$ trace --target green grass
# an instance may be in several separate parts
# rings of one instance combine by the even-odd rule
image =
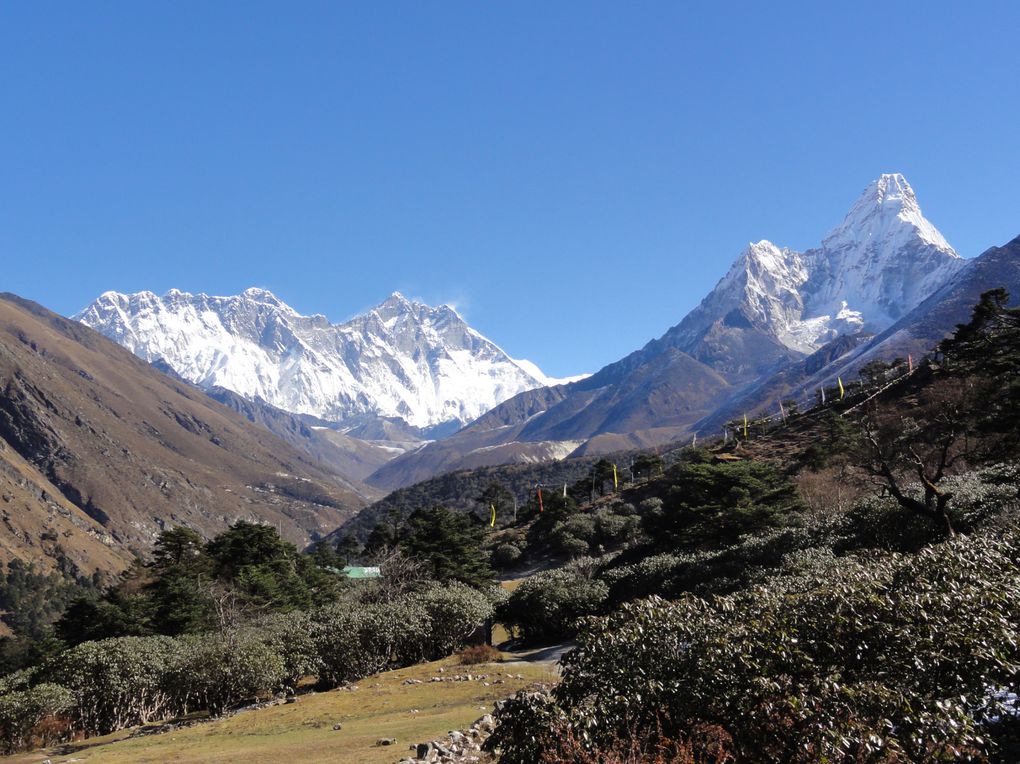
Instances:
[[[239,713],[235,716],[161,734],[122,740],[127,733],[73,743],[64,748],[0,758],[10,764],[36,764],[49,757],[54,764],[71,761],[98,764],[141,764],[170,762],[267,764],[329,761],[334,764],[390,764],[409,754],[408,745],[441,737],[450,730],[463,729],[489,710],[494,701],[538,682],[552,683],[557,680],[550,665],[520,663],[459,666],[455,657],[440,661],[387,672],[359,681],[357,691],[339,690],[299,696],[298,702]],[[448,675],[470,673],[505,679],[505,684],[485,687],[482,682],[427,682],[442,665]],[[394,746],[379,747],[374,744],[383,737],[397,738]],[[496,677],[497,672],[524,675],[524,680]],[[403,685],[407,678],[423,679],[425,684]],[[340,731],[332,730],[335,723],[344,725]]]

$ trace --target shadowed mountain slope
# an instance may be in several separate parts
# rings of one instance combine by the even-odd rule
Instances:
[[[30,467],[36,474],[34,511],[48,511],[44,492],[83,531],[67,538],[71,546],[79,536],[101,537],[121,548],[146,551],[161,528],[184,524],[212,536],[240,518],[270,523],[295,542],[304,543],[338,526],[366,503],[353,486],[329,474],[321,465],[192,387],[168,377],[97,332],[11,294],[0,295],[0,440],[9,468],[20,459],[19,474]],[[14,533],[7,529],[7,544],[25,545]]]

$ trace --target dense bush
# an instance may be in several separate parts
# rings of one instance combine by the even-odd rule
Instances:
[[[340,606],[325,608],[316,614],[314,629],[316,649],[321,668],[319,678],[321,684],[332,686],[355,680],[384,669],[399,656],[413,656],[410,660],[417,660],[419,651],[420,624],[425,623],[424,609],[410,607],[406,602],[392,605],[376,604],[355,608]]]
[[[871,548],[902,552],[918,550],[940,537],[939,529],[925,517],[909,510],[889,496],[874,496],[859,501],[833,527],[833,545],[841,551]],[[1020,478],[1016,465],[998,465],[994,467],[945,478],[943,488],[954,497],[947,509],[954,529],[967,533],[994,526],[1015,526],[1020,516]],[[920,486],[913,485],[906,488],[908,493],[920,497]]]
[[[608,596],[608,588],[605,583],[593,577],[594,571],[584,560],[564,568],[537,574],[521,583],[498,609],[497,617],[501,623],[518,632],[524,640],[534,642],[560,639],[574,634],[577,619],[583,616],[600,612]]]
[[[356,604],[344,603],[323,609],[314,614],[313,632],[320,684],[332,686],[357,679],[389,667],[391,663],[405,664],[445,656],[460,646],[493,615],[493,596],[463,584],[452,583],[445,585],[434,584],[386,603]]]
[[[591,514],[577,514],[557,523],[552,528],[550,535],[552,548],[559,553],[572,558],[586,555],[590,552],[596,538],[595,519]]]
[[[909,556],[886,555],[856,562],[845,558],[836,569],[818,575],[819,566],[807,565],[797,587],[774,584],[709,601],[689,595],[672,604],[656,598],[632,603],[609,617],[588,620],[579,636],[580,649],[566,656],[562,683],[554,690],[556,705],[512,704],[506,708],[503,750],[521,750],[552,726],[571,731],[590,748],[612,745],[615,739],[640,733],[690,741],[698,724],[721,724],[738,761],[839,762],[878,761],[926,762],[992,756],[1005,725],[993,720],[1015,718],[1020,664],[1020,545],[1014,536],[1003,540],[981,537],[949,541]]]
[[[286,679],[286,667],[283,657],[251,631],[188,636],[180,639],[180,653],[171,671],[177,708],[183,711],[206,709],[213,715],[218,715],[228,708],[241,702],[254,699],[259,695],[280,687]]]
[[[509,568],[519,561],[522,555],[522,550],[520,545],[508,542],[499,544],[494,550],[491,558],[492,563],[496,568],[501,570]]]
[[[180,709],[179,692],[173,680],[177,666],[181,659],[181,644],[173,638],[159,636],[155,637],[126,637],[84,643],[62,653],[42,668],[41,675],[48,681],[65,687],[75,695],[73,714],[76,726],[90,735],[106,734],[115,730],[161,718]]]
[[[454,583],[444,585],[435,584],[410,596],[410,600],[423,611],[424,619],[415,625],[422,642],[422,658],[432,660],[448,655],[463,644],[480,626],[494,616],[493,600],[486,594],[466,585]],[[494,597],[501,598],[502,589],[495,588]]]
[[[84,642],[61,653],[41,666],[0,677],[0,735],[10,751],[34,742],[53,742],[75,729],[92,736],[202,709],[216,715],[231,707],[278,690],[293,690],[300,678],[314,674],[322,685],[332,686],[392,667],[444,656],[462,646],[493,614],[494,606],[506,595],[499,590],[481,591],[457,582],[443,586],[433,581],[387,601],[360,601],[361,592],[352,589],[334,605],[311,612],[269,613],[240,628],[171,637],[166,636],[124,637]]]
[[[608,550],[617,549],[637,539],[641,532],[641,525],[633,505],[616,502],[610,506],[601,508],[594,512],[576,514],[554,525],[549,534],[549,546],[553,552],[573,558],[584,556],[590,554],[600,554]]]
[[[59,685],[44,683],[30,688],[0,695],[0,736],[4,753],[12,753],[28,747],[43,746],[58,742],[66,735],[69,724],[60,717],[67,714],[74,707],[74,697],[71,691]]]
[[[316,648],[315,632],[315,623],[310,613],[298,611],[284,614],[272,614],[256,620],[245,630],[268,646],[282,661],[283,669],[282,684],[285,689],[292,690],[296,687],[299,680],[307,676],[318,676],[321,667],[320,658]]]

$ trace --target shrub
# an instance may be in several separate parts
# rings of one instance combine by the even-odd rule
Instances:
[[[546,692],[526,691],[522,690],[498,707],[496,717],[498,722],[492,734],[484,745],[485,751],[499,751],[499,761],[504,764],[534,764],[541,761],[544,752],[552,748],[556,738],[566,726],[566,717],[562,710]]]
[[[384,670],[394,660],[401,656],[406,662],[413,662],[421,652],[422,630],[427,624],[424,608],[415,608],[405,598],[390,605],[374,604],[355,607],[336,606],[323,609],[314,615],[313,633],[320,670],[319,683],[330,687]]]
[[[282,685],[286,677],[286,666],[281,655],[251,632],[225,632],[185,637],[181,639],[182,655],[177,664],[174,677],[175,685],[183,699],[184,710],[207,709],[211,715],[218,715],[228,708],[243,701],[253,699]]]
[[[74,722],[89,734],[107,734],[117,729],[161,718],[181,708],[176,704],[177,693],[170,679],[171,673],[180,655],[180,644],[167,636],[122,636],[116,639],[84,643],[57,656],[45,666],[42,673],[49,680],[63,685],[75,695]]]
[[[562,531],[577,538],[590,542],[596,538],[596,524],[595,517],[591,514],[578,514],[566,519],[562,524]]]
[[[29,748],[53,744],[65,738],[69,729],[69,721],[60,718],[74,707],[74,697],[70,690],[55,684],[43,683],[31,688],[8,693],[0,697],[0,738],[3,742],[4,752],[8,754]]]
[[[928,519],[902,507],[889,497],[870,497],[855,504],[836,526],[837,537],[834,547],[841,552],[858,550],[864,548],[903,552],[914,552],[931,543],[939,531]]]
[[[43,667],[41,674],[45,681],[62,685],[73,693],[76,701],[73,711],[74,723],[89,735],[102,735],[125,727],[149,722],[179,710],[179,697],[171,677],[180,658],[180,644],[171,637],[125,637],[83,643],[60,654]]]
[[[405,660],[435,659],[446,656],[459,647],[488,620],[492,618],[494,611],[493,605],[486,594],[464,584],[453,582],[446,585],[437,584],[411,596],[411,603],[423,612],[425,618],[418,626],[417,632],[421,639],[421,647],[418,652],[405,656]]]
[[[275,614],[267,616],[254,623],[251,630],[252,636],[259,639],[276,654],[281,658],[283,665],[283,675],[282,684],[287,688],[294,689],[301,678],[311,675],[318,675],[321,668],[313,631],[313,620],[309,614],[302,612],[294,612],[285,614]]]
[[[0,696],[26,689],[39,682],[38,676],[41,669],[38,666],[28,668],[15,671],[0,678]]]
[[[513,543],[503,543],[496,547],[492,556],[492,562],[494,566],[500,569],[505,569],[510,567],[519,561],[522,555],[522,549]]]
[[[629,515],[617,514],[613,512],[603,510],[597,512],[594,517],[595,523],[595,534],[600,543],[608,547],[633,539],[637,533],[639,525],[635,518]]]
[[[599,613],[608,595],[608,588],[605,583],[593,578],[579,566],[569,566],[562,569],[540,573],[523,582],[499,609],[498,620],[509,628],[519,630],[526,641],[554,640],[570,636],[574,633],[578,617]]]
[[[590,550],[590,546],[589,542],[583,539],[573,536],[568,533],[557,534],[556,540],[556,544],[560,552],[572,559],[584,556],[588,554]]]
[[[589,751],[612,747],[617,739],[658,731],[673,740],[689,740],[700,724],[720,724],[737,761],[837,762],[884,761],[934,762],[960,758],[987,760],[1006,727],[1001,720],[1016,718],[1020,657],[1020,542],[1013,535],[1004,539],[960,538],[925,549],[916,556],[889,555],[858,561],[843,559],[837,569],[825,571],[808,564],[800,592],[772,585],[709,601],[688,595],[671,604],[657,598],[631,603],[610,617],[587,620],[579,636],[580,648],[564,657],[563,679],[554,691],[555,703],[511,715],[504,750],[517,751],[541,738],[552,724],[573,732]]]
[[[461,665],[474,665],[488,663],[498,662],[502,660],[502,655],[500,651],[494,647],[488,644],[479,644],[466,647],[457,654]]]

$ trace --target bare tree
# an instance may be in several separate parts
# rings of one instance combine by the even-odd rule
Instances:
[[[931,383],[919,393],[917,399],[890,403],[877,403],[862,417],[860,436],[855,456],[855,463],[883,486],[902,507],[933,520],[948,537],[956,534],[948,511],[953,494],[945,489],[943,481],[970,453],[970,437],[975,403],[972,385],[965,379],[943,378]],[[907,483],[917,480],[922,490],[920,499],[907,489]]]

